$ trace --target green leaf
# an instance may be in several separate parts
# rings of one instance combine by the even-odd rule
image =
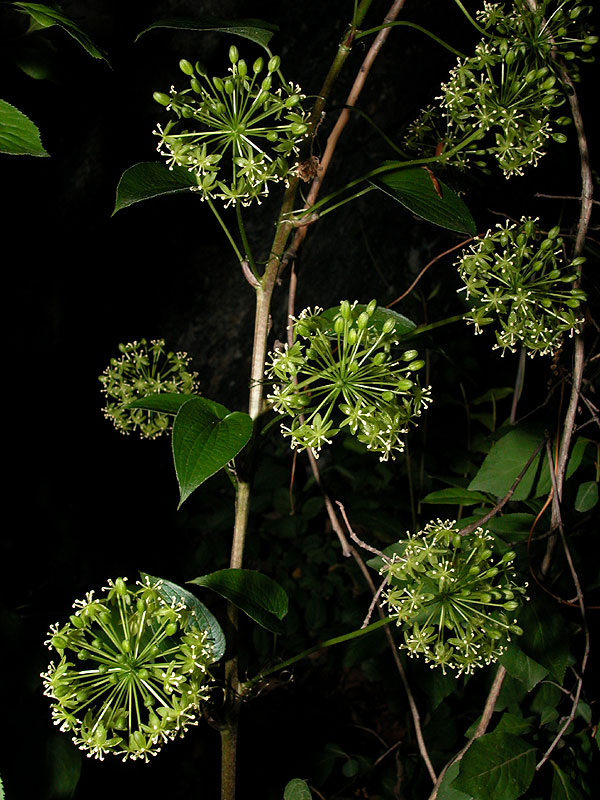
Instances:
[[[547,599],[547,597],[530,586],[529,591],[531,598],[519,612],[518,623],[525,633],[519,639],[519,647],[531,658],[548,669],[553,679],[562,685],[569,657],[569,638],[565,623],[561,615],[557,612],[555,604]]]
[[[554,772],[552,784],[552,789],[551,800],[583,800],[583,796],[571,779],[552,759],[551,761]]]
[[[475,800],[472,796],[454,788],[453,783],[459,772],[459,763],[454,762],[447,770],[440,784],[437,795],[437,800]]]
[[[295,778],[288,782],[284,790],[284,800],[312,800],[312,795],[307,783],[299,778]]]
[[[280,633],[284,630],[281,621],[287,613],[288,607],[288,598],[286,593],[280,585],[266,575],[252,570],[242,569],[224,569],[194,579],[188,582],[209,588],[228,600],[240,609],[261,626],[274,633]]]
[[[279,30],[277,26],[257,19],[226,20],[214,17],[199,17],[194,19],[182,19],[176,18],[162,19],[157,21],[141,31],[136,40],[149,31],[158,28],[165,28],[200,31],[215,31],[237,36],[250,40],[261,46],[270,53],[268,45],[274,33]]]
[[[142,579],[148,577],[152,582],[161,581],[159,592],[163,599],[170,603],[173,599],[184,603],[191,614],[188,623],[188,627],[194,626],[202,630],[207,630],[213,646],[213,661],[219,661],[225,652],[226,642],[223,630],[214,616],[208,609],[195,595],[184,588],[176,584],[161,578],[154,577],[141,572]]]
[[[46,742],[46,759],[49,771],[49,775],[46,796],[50,798],[70,798],[74,795],[81,773],[82,761],[80,752],[74,748],[69,740],[63,736],[53,736]]]
[[[515,735],[494,732],[483,736],[475,740],[460,762],[460,772],[453,784],[455,788],[468,793],[477,798],[489,797],[495,800],[515,800],[524,793],[532,781],[535,771],[535,747]]]
[[[589,481],[581,484],[578,488],[577,495],[575,501],[575,509],[580,512],[586,512],[592,509],[598,503],[598,483],[595,481]]]
[[[491,389],[470,402],[470,405],[474,406],[489,402],[496,402],[508,396],[511,396],[514,392],[514,387],[501,387]]]
[[[408,334],[415,330],[417,326],[413,321],[393,310],[378,306],[373,313],[370,319],[370,322],[378,332],[382,331],[384,323],[391,318],[394,322],[394,333],[399,338]],[[334,320],[339,311],[339,306],[335,306],[325,310],[319,314],[318,318],[321,329],[324,334],[329,337],[335,339],[337,335],[334,330]],[[357,304],[354,308],[357,314],[364,312],[367,308],[367,304]]]
[[[498,516],[491,519],[486,523],[486,527],[493,532],[507,537],[508,538],[516,536],[528,536],[531,529],[535,521],[535,515],[523,512],[517,512]]]
[[[200,397],[195,397],[183,404],[177,413],[173,426],[172,441],[175,469],[180,489],[179,508],[195,489],[234,458],[249,441],[253,428],[252,420],[248,414],[240,412],[230,412],[224,407]]]
[[[176,415],[182,406],[191,399],[198,397],[198,395],[180,393],[157,393],[141,398],[139,398],[127,404],[126,408],[139,408],[163,413],[172,415]],[[224,415],[230,413],[225,407],[213,401],[203,398],[214,410],[218,415],[224,410]]]
[[[548,673],[548,669],[535,661],[525,654],[512,640],[508,645],[506,652],[499,659],[500,663],[504,666],[508,673],[526,685],[528,691],[531,691]]]
[[[106,54],[97,47],[86,33],[85,33],[70,19],[55,9],[44,4],[17,2],[12,3],[17,9],[29,14],[32,19],[42,28],[46,28],[54,26],[59,26],[78,42],[93,58],[106,60]]]
[[[503,437],[493,444],[481,467],[469,485],[470,490],[488,491],[498,497],[505,496],[535,449],[542,442],[543,434],[523,426],[518,426],[509,430]],[[551,487],[551,483],[546,454],[542,448],[524,475],[511,498],[513,501],[536,497],[547,493]]]
[[[141,201],[160,196],[188,192],[198,184],[193,174],[186,169],[181,167],[168,168],[166,164],[159,162],[141,162],[125,170],[118,184],[113,215],[120,210]]]
[[[0,152],[16,155],[29,155],[43,157],[49,155],[42,145],[39,130],[35,124],[24,114],[6,101],[0,99]]]
[[[476,226],[469,209],[456,193],[440,180],[435,178],[441,194],[440,198],[428,169],[421,167],[407,167],[388,172],[378,176],[370,182],[397,201],[415,215],[444,228],[472,235],[476,235]],[[403,162],[383,162],[391,167],[396,163],[400,166]]]
[[[0,800],[4,800],[5,796],[4,792],[3,785],[1,777],[0,778]]]
[[[457,487],[453,487],[435,491],[428,494],[422,499],[421,503],[438,504],[446,504],[467,506],[482,503],[487,505],[491,505],[489,498],[485,495],[479,492],[474,492]]]

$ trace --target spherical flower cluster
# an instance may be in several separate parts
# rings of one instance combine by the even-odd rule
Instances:
[[[96,599],[92,591],[73,605],[75,612],[66,624],[51,626],[47,645],[59,655],[58,665],[52,662],[42,676],[46,695],[52,699],[52,717],[62,731],[72,731],[74,742],[91,757],[103,760],[105,754],[115,754],[127,759],[145,759],[156,754],[164,743],[196,724],[200,703],[208,699],[209,667],[212,661],[212,646],[207,631],[191,626],[189,614],[183,602],[167,602],[161,594],[161,582],[147,578],[133,588],[122,578],[109,580],[104,595]]]
[[[401,646],[411,657],[422,655],[431,667],[440,666],[445,674],[447,668],[468,674],[496,660],[504,651],[511,634],[522,634],[514,616],[525,593],[525,588],[517,585],[515,573],[511,566],[516,554],[508,551],[500,559],[493,559],[492,537],[480,527],[471,535],[459,536],[457,522],[437,519],[414,536],[408,535],[400,551],[380,569],[381,573],[387,575],[388,587],[384,602],[403,630],[404,642]]]
[[[282,433],[291,439],[291,448],[310,449],[317,458],[323,444],[330,444],[333,436],[345,427],[372,451],[380,453],[380,460],[384,461],[404,448],[402,437],[430,402],[429,388],[421,388],[413,374],[425,364],[414,349],[406,351],[397,359],[391,353],[391,347],[397,344],[394,319],[388,317],[380,327],[373,319],[377,301],[373,300],[362,310],[344,300],[334,316],[332,325],[320,315],[323,309],[305,309],[293,323],[294,343],[272,353],[266,374],[276,381],[268,398],[275,410],[291,418],[290,427],[282,426]]]
[[[576,312],[585,297],[583,291],[570,286],[577,278],[577,269],[586,259],[579,257],[568,264],[564,262],[562,250],[563,241],[556,226],[544,236],[539,232],[536,220],[523,217],[520,225],[508,222],[504,225],[498,224],[494,232],[489,231],[470,247],[468,254],[462,256],[457,265],[465,286],[458,291],[465,291],[467,299],[472,298],[476,302],[467,321],[475,325],[476,334],[481,332],[482,326],[492,323],[497,324],[495,349],[515,351],[518,345],[522,345],[530,355],[554,353],[561,345],[564,334],[574,335],[582,321]]]
[[[269,184],[286,180],[293,168],[301,140],[308,134],[307,115],[300,106],[303,96],[299,87],[284,80],[279,69],[279,56],[272,56],[267,63],[265,77],[259,77],[264,69],[264,59],[258,58],[250,69],[233,45],[229,51],[231,66],[226,77],[209,77],[201,64],[192,65],[188,60],[180,60],[180,68],[190,79],[190,88],[178,92],[173,86],[169,94],[157,92],[153,95],[156,101],[175,113],[177,119],[169,121],[164,128],[158,125],[155,133],[160,137],[159,152],[167,157],[170,168],[177,164],[195,173],[201,198],[220,198],[226,205],[240,203],[247,205],[268,193]]]
[[[143,438],[155,438],[168,430],[173,418],[163,413],[127,407],[134,400],[158,393],[192,393],[196,388],[197,373],[189,371],[190,358],[183,352],[166,352],[164,339],[147,341],[144,339],[127,344],[118,344],[122,357],[111,359],[110,364],[99,378],[106,396],[105,417],[111,421],[120,432],[127,434],[137,430]]]
[[[537,164],[549,137],[559,142],[566,142],[566,135],[553,129],[550,113],[565,102],[566,97],[557,74],[556,56],[568,59],[571,77],[577,77],[573,61],[586,55],[598,38],[586,31],[583,20],[589,9],[574,0],[540,0],[535,11],[525,2],[514,3],[506,13],[502,4],[485,3],[479,17],[487,36],[476,45],[474,57],[459,58],[442,88],[438,106],[429,106],[409,128],[406,146],[422,155],[438,153],[440,162],[463,168],[471,162],[485,170],[487,156],[493,156],[507,178],[515,174],[522,174],[525,166]],[[554,121],[560,126],[570,123],[569,117],[560,117]]]

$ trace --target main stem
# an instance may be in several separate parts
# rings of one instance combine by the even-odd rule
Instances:
[[[278,275],[283,263],[285,250],[292,227],[288,219],[292,211],[299,180],[297,176],[292,176],[285,194],[269,258],[265,270],[256,287],[256,310],[250,380],[249,407],[248,412],[255,424],[254,434],[249,446],[251,452],[256,446],[257,421],[263,410],[263,384],[269,327],[271,299]],[[238,723],[241,701],[240,686],[235,642],[238,625],[238,610],[233,604],[228,603],[227,612],[231,630],[230,641],[233,645],[231,654],[225,664],[226,698],[224,719],[221,728],[221,800],[235,800],[236,776],[236,758]],[[327,98],[336,79],[350,52],[356,28],[362,21],[373,0],[361,0],[356,11],[350,30],[338,49],[311,113],[309,121],[309,131],[315,133]],[[238,476],[235,509],[235,517],[230,564],[230,569],[242,568],[245,541],[249,512],[252,476],[244,472]]]

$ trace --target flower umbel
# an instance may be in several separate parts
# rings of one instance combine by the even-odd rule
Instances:
[[[379,453],[382,461],[404,449],[402,437],[430,402],[429,388],[422,389],[412,374],[424,366],[414,350],[405,351],[398,359],[391,355],[391,347],[397,344],[394,319],[389,315],[379,326],[375,321],[376,301],[372,300],[363,311],[347,301],[341,303],[331,322],[321,315],[322,309],[305,309],[294,323],[294,344],[272,353],[266,374],[276,381],[268,398],[277,412],[291,417],[290,427],[281,426],[283,434],[290,437],[292,448],[311,449],[317,458],[323,444],[328,444],[341,428],[345,427],[370,449]]]
[[[127,585],[126,579],[109,580],[104,595],[96,599],[91,591],[85,599],[74,603],[75,612],[66,624],[51,626],[47,647],[58,652],[59,664],[52,662],[42,676],[46,695],[52,699],[52,714],[55,724],[73,733],[73,741],[90,756],[102,760],[107,753],[123,756],[123,760],[141,758],[148,762],[148,755],[155,755],[164,743],[196,724],[200,703],[208,699],[209,667],[212,661],[212,646],[207,632],[191,625],[189,612],[182,602],[167,602],[160,593],[161,581],[151,581],[147,575],[145,582],[137,582],[135,589]]]
[[[269,184],[286,180],[293,167],[300,143],[307,133],[306,113],[301,106],[303,96],[299,87],[284,80],[279,69],[279,56],[272,56],[266,64],[266,75],[261,78],[265,66],[262,58],[257,59],[250,70],[234,45],[229,49],[230,73],[223,77],[209,77],[201,64],[192,65],[188,60],[180,60],[180,70],[190,78],[190,88],[177,92],[173,86],[169,95],[159,92],[154,93],[155,100],[174,112],[177,118],[168,122],[163,129],[159,124],[155,133],[160,137],[159,152],[167,157],[170,168],[176,165],[183,166],[195,174],[202,198],[220,198],[226,205],[240,203],[247,205],[268,193]]]
[[[105,417],[111,420],[117,429],[126,435],[136,430],[144,438],[154,439],[170,428],[171,417],[163,413],[136,408],[127,408],[127,405],[135,400],[157,393],[193,393],[196,388],[197,373],[189,371],[190,358],[183,352],[166,352],[164,339],[147,341],[143,339],[129,344],[118,344],[122,357],[111,359],[110,364],[99,378],[106,396]]]
[[[536,220],[523,217],[520,225],[510,223],[498,224],[494,232],[488,231],[457,263],[460,275],[465,285],[460,291],[465,291],[467,299],[472,298],[476,302],[467,321],[475,325],[475,332],[480,334],[482,326],[495,322],[498,326],[495,349],[515,351],[520,343],[530,355],[554,353],[561,345],[564,334],[577,333],[582,320],[576,312],[586,296],[582,290],[570,286],[578,277],[577,270],[586,259],[580,257],[567,264],[563,257],[562,241],[558,227],[554,227],[544,236],[538,229]]]
[[[499,558],[493,559],[492,537],[480,527],[470,535],[460,536],[456,522],[438,520],[430,523],[419,533],[400,542],[401,549],[379,572],[387,574],[388,586],[384,601],[403,629],[404,643],[401,647],[408,650],[410,656],[422,655],[432,668],[440,665],[445,674],[447,668],[468,674],[496,660],[504,651],[512,633],[519,636],[522,632],[514,617],[525,593],[525,588],[518,585],[511,565],[516,555],[511,550]]]
[[[566,97],[556,59],[567,63],[571,79],[577,80],[576,60],[590,60],[588,54],[598,39],[586,30],[585,19],[591,8],[575,0],[539,0],[534,10],[523,0],[515,0],[506,12],[503,3],[486,3],[477,16],[486,35],[477,45],[473,56],[459,59],[441,90],[438,106],[429,106],[409,128],[406,146],[422,155],[433,155],[442,146],[440,162],[463,168],[470,162],[482,168],[486,167],[486,157],[493,156],[507,178],[515,174],[522,174],[526,165],[536,165],[549,139],[564,143],[566,136],[552,126],[569,124],[569,117],[560,117],[552,121],[553,110],[564,104]]]

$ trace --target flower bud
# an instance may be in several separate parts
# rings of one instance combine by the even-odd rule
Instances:
[[[243,78],[246,77],[248,71],[246,62],[244,60],[240,59],[237,65],[237,71],[239,76]]]
[[[270,73],[274,72],[278,70],[280,65],[280,57],[275,55],[276,56],[272,56],[268,63],[268,72]]]
[[[258,57],[255,61],[253,65],[253,72],[255,75],[261,72],[263,68],[264,64],[264,61],[262,57]]]
[[[239,54],[238,49],[235,45],[231,45],[229,49],[229,59],[232,64],[236,64],[239,58]]]
[[[357,325],[360,330],[364,330],[367,326],[369,322],[369,314],[363,311],[359,316],[357,321]]]
[[[185,59],[181,59],[179,62],[179,67],[182,72],[190,77],[194,75],[194,67],[189,61]]]
[[[171,101],[171,97],[165,93],[159,92],[153,92],[153,99],[158,103],[166,107],[166,106],[170,105]]]

